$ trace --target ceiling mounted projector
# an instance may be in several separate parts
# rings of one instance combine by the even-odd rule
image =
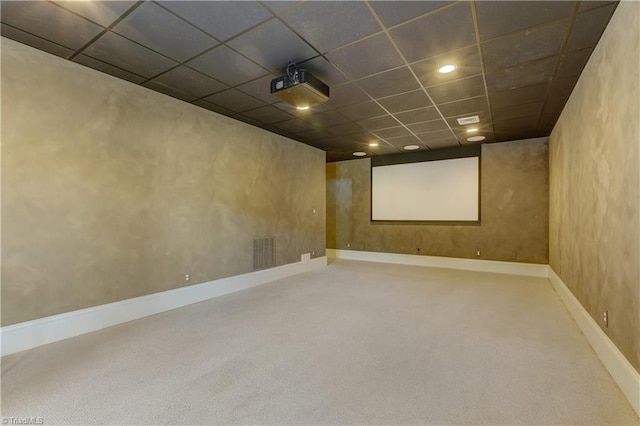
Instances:
[[[315,104],[326,102],[329,98],[329,87],[321,81],[313,76],[303,69],[298,69],[295,63],[290,62],[287,67],[286,74],[276,78],[271,81],[271,94],[300,109],[306,109]]]

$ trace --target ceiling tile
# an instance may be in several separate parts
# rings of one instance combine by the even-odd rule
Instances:
[[[412,91],[421,87],[408,67],[403,67],[368,77],[358,81],[359,86],[373,98],[379,98]]]
[[[541,26],[500,37],[484,43],[482,45],[485,68],[487,70],[499,69],[556,55],[560,52],[561,45],[568,25],[568,20],[562,20],[547,25]]]
[[[159,82],[150,81],[142,84],[143,86],[155,91],[159,92],[178,99],[188,102],[194,101],[197,97],[186,92],[167,85]]]
[[[578,76],[559,79],[555,79],[550,86],[549,93],[545,103],[545,112],[560,112],[563,108],[569,98],[578,79]]]
[[[234,119],[249,124],[256,127],[260,127],[264,124],[263,123],[251,117],[246,116],[242,114],[237,114],[231,117]]]
[[[566,47],[566,51],[572,51],[595,46],[600,38],[609,19],[615,8],[616,3],[606,7],[590,10],[590,11],[578,14],[574,22]]]
[[[606,5],[611,5],[617,3],[614,1],[601,1],[587,0],[583,0],[585,1],[580,1],[579,12],[583,12],[592,9]]]
[[[230,89],[225,91],[224,91],[205,98],[205,100],[236,112],[241,112],[266,105],[261,101],[234,89]]]
[[[303,131],[295,134],[300,139],[306,141],[315,141],[323,139],[328,133],[325,129],[315,128],[311,128],[313,129]],[[279,126],[283,123],[278,123]]]
[[[327,59],[337,66],[353,78],[357,79],[402,65],[403,61],[385,34],[380,34],[345,47],[326,55]]]
[[[557,56],[533,62],[530,62],[512,67],[492,72],[487,74],[487,84],[490,91],[500,91],[513,89],[551,81],[556,66]]]
[[[364,91],[363,91],[353,83],[350,83],[330,88],[330,95],[329,99],[326,103],[326,105],[333,108],[337,108],[359,103],[364,102],[370,99]]]
[[[167,86],[179,90],[196,98],[202,97],[225,90],[228,86],[199,72],[193,70],[184,66],[180,66],[169,71],[157,77],[150,81],[148,87],[155,87],[159,85]]]
[[[450,81],[472,76],[477,75],[482,73],[482,67],[477,46],[471,46],[462,49],[412,64],[411,67],[414,71],[424,86],[431,86],[444,83]],[[456,69],[453,72],[445,74],[438,72],[439,67],[450,64],[455,65]]]
[[[269,104],[273,103],[280,102],[280,99],[271,94],[270,89],[270,83],[274,76],[270,74],[251,81],[238,86],[236,88],[261,100]]]
[[[41,1],[0,1],[1,21],[6,24],[68,48],[76,50],[80,48],[104,30],[103,28],[85,19],[71,13],[52,3]]]
[[[326,130],[330,133],[334,135],[348,135],[360,133],[364,130],[361,127],[355,123],[351,122],[344,123],[329,127],[328,126]]]
[[[174,67],[177,63],[129,40],[114,33],[108,32],[87,48],[83,53],[107,63],[145,77],[151,77]]]
[[[430,101],[423,90],[420,89],[415,91],[378,99],[378,102],[386,109],[390,112],[393,113],[401,112],[424,107],[432,105]]]
[[[445,121],[440,119],[425,122],[412,124],[407,126],[414,134],[421,134],[429,132],[437,131],[442,130],[448,130],[449,127]]]
[[[272,17],[272,14],[257,2],[253,1],[164,1],[159,3],[219,40],[225,40],[239,33]]]
[[[359,125],[368,130],[375,130],[393,127],[397,127],[399,125],[398,121],[389,115],[385,116],[379,117],[365,120],[358,122]]]
[[[516,130],[508,132],[496,133],[496,142],[514,141],[519,140],[523,140],[537,137],[548,136],[548,134],[546,134],[542,131],[537,129],[531,130]]]
[[[283,101],[280,101],[273,104],[276,107],[297,117],[307,120],[311,116],[329,110],[326,106],[322,104],[317,104],[313,105],[307,110],[298,110],[297,107],[288,103]]]
[[[369,152],[371,156],[379,156],[399,154],[400,152],[400,148],[393,146],[381,141],[378,147],[367,147]]]
[[[278,15],[297,32],[320,52],[323,53],[370,35],[382,30],[364,2],[346,1],[312,1],[306,2],[296,8],[282,13]]]
[[[511,106],[499,108],[494,108],[492,115],[494,122],[502,121],[530,116],[538,116],[541,114],[544,102],[536,102],[527,104]]]
[[[119,17],[136,4],[136,1],[116,1],[112,0],[104,1],[56,1],[54,2],[65,8],[104,27],[107,27],[116,21]]]
[[[538,125],[538,130],[546,133],[550,133],[553,129],[559,117],[560,113],[552,112],[554,113],[543,113],[540,118]]]
[[[286,112],[273,106],[266,106],[259,108],[242,113],[242,115],[252,118],[264,123],[274,123],[282,121],[289,120],[293,117]]]
[[[481,96],[479,97],[471,98],[460,101],[436,105],[444,117],[458,116],[480,111],[488,111],[488,106],[487,101],[485,96]]]
[[[219,106],[211,103],[204,100],[197,100],[193,102],[193,104],[209,110],[226,116],[234,115],[234,111]]]
[[[481,76],[476,76],[474,77],[466,78],[427,88],[427,91],[436,104],[451,102],[468,98],[486,95],[485,94],[484,80]]]
[[[225,46],[219,46],[187,63],[188,66],[202,72],[223,82],[230,85],[236,85],[254,79],[268,72],[263,68]]]
[[[392,37],[409,62],[414,62],[441,54],[476,43],[475,31],[471,11],[471,5],[467,2],[462,2],[419,19],[402,25],[390,31]]]
[[[407,136],[412,135],[405,127],[400,126],[396,127],[389,128],[376,130],[371,132],[378,137],[384,139],[396,137]]]
[[[484,41],[502,35],[544,23],[564,18],[568,18],[572,13],[575,6],[575,1],[480,1],[476,2],[479,29],[481,40]]]
[[[216,40],[183,21],[156,4],[151,2],[145,2],[114,27],[113,31],[169,57],[178,61],[184,61],[209,48],[219,44]]]
[[[317,52],[290,30],[286,26],[276,19],[272,19],[235,38],[227,43],[231,47],[261,65],[272,71],[279,71],[286,67],[290,60],[300,63],[317,55]]]
[[[78,63],[116,77],[138,84],[147,79],[140,76],[129,72],[111,65],[85,55],[81,54],[72,59],[74,62]]]
[[[460,145],[456,136],[449,130],[441,130],[439,131],[429,132],[418,135],[421,141],[431,149],[436,149],[446,147],[451,147]]]
[[[425,107],[401,113],[394,114],[394,116],[404,124],[409,124],[440,119],[440,115],[437,110],[433,107]]]
[[[386,27],[391,27],[411,19],[425,14],[449,5],[453,3],[452,1],[423,1],[373,1],[369,3],[374,9]]]
[[[502,91],[489,91],[489,99],[492,108],[497,108],[539,101],[544,101],[550,86],[549,82],[540,84]]]
[[[275,125],[267,124],[262,124],[261,128],[272,133],[280,135],[296,141],[302,142],[298,136],[292,133],[274,126]]]
[[[347,81],[347,77],[334,67],[323,57],[317,57],[299,64],[299,67],[306,70],[313,75],[329,86],[337,85]]]
[[[281,129],[289,132],[296,133],[308,131],[314,129],[314,125],[302,119],[298,118],[295,118],[290,120],[284,121],[274,124],[274,126]]]
[[[431,140],[424,143],[432,150],[451,148],[457,147],[461,145],[456,139],[452,137],[452,138],[439,139],[435,140]]]
[[[350,151],[355,150],[353,146],[349,146],[350,142],[354,145],[361,143],[361,134],[345,135],[335,136],[328,132],[326,132],[324,137],[321,140],[323,144],[334,149],[348,150]],[[362,129],[359,130],[362,132]]]
[[[325,112],[322,112],[309,115],[306,120],[316,125],[325,127],[343,123],[348,121],[348,119],[334,111],[329,111]]]
[[[527,116],[509,120],[494,122],[494,128],[497,139],[504,135],[517,133],[518,134],[524,134],[527,132],[531,132],[535,131],[539,119],[539,115],[534,115],[532,116]]]
[[[566,93],[567,95],[571,93],[574,87],[578,80],[579,76],[571,76],[573,77],[562,78],[558,78],[554,79],[551,85],[549,93],[553,95],[556,94]]]
[[[263,1],[262,3],[264,4],[275,13],[281,13],[291,8],[296,7],[302,3],[301,1],[283,0],[281,1],[276,0],[272,1]]]
[[[372,101],[354,105],[353,105],[338,109],[339,112],[349,118],[355,121],[363,120],[369,118],[377,117],[382,116],[387,114],[380,106],[378,106],[375,102]]]
[[[445,119],[450,127],[459,127],[460,123],[457,120],[460,118],[472,116],[478,116],[480,121],[477,125],[485,125],[491,123],[491,117],[488,111],[479,111],[469,114],[462,114],[458,116],[446,117]]]
[[[386,141],[391,144],[398,149],[403,150],[404,146],[411,145],[418,145],[424,148],[425,146],[423,142],[415,136],[410,135],[408,136],[404,136],[393,138],[387,138]]]
[[[64,58],[70,57],[75,52],[73,50],[23,31],[9,26],[5,24],[1,24],[1,34],[2,36],[41,50]]]
[[[565,54],[561,56],[559,68],[556,74],[556,78],[565,78],[579,76],[584,68],[593,50],[591,48],[587,48]]]

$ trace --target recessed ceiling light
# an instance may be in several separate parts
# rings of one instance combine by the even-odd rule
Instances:
[[[403,147],[405,148],[403,149],[408,150],[416,150],[420,148],[419,145],[407,145]]]
[[[451,64],[447,64],[439,68],[438,71],[439,73],[443,73],[444,74],[453,72],[456,68],[456,66]]]
[[[370,145],[368,146],[373,147],[377,147],[379,145],[378,142],[372,142],[368,144]]]
[[[304,105],[303,106],[299,106],[295,107],[299,110],[300,110],[304,111],[309,109],[311,107],[308,105]]]
[[[366,152],[358,151],[354,152],[353,151],[353,155],[358,157],[362,157],[367,155]]]
[[[477,135],[479,136],[474,136],[467,138],[467,141],[472,142],[478,142],[486,139],[486,137],[485,136]]]
[[[465,131],[468,133],[473,133],[478,131],[478,128],[469,128]]]

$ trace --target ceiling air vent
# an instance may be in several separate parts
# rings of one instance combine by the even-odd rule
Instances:
[[[460,125],[464,125],[478,123],[480,122],[479,116],[475,115],[477,116],[473,116],[458,118],[457,120]]]

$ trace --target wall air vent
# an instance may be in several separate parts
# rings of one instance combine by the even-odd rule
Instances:
[[[457,120],[460,125],[464,125],[478,123],[480,122],[479,116],[475,115],[477,116],[473,116],[458,118]]]
[[[255,271],[270,268],[275,266],[275,237],[267,237],[265,238],[259,238],[253,239],[253,270]]]

